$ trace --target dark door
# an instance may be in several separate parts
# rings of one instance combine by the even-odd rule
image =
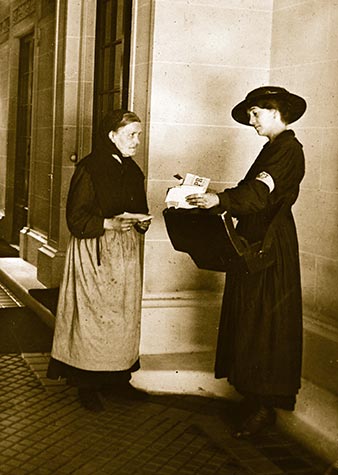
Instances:
[[[30,164],[31,144],[31,127],[32,105],[33,64],[33,54],[34,44],[33,35],[31,34],[24,37],[20,40],[19,65],[18,88],[17,124],[16,133],[16,152],[14,182],[14,210],[12,234],[12,242],[17,244],[19,241],[19,233],[21,229],[27,225],[29,185]]]
[[[93,143],[95,143],[95,139],[100,121],[106,112],[115,108],[127,108],[128,104],[129,71],[130,51],[131,22],[132,0],[98,0],[97,5],[96,42],[95,71],[94,103],[93,118]]]

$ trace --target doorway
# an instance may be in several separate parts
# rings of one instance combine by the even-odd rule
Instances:
[[[29,187],[31,148],[31,129],[32,107],[33,77],[34,43],[34,38],[32,33],[20,39],[19,60],[18,87],[17,122],[16,123],[16,149],[14,179],[14,201],[13,216],[12,237],[11,241],[14,245],[19,243],[20,230],[27,226]]]

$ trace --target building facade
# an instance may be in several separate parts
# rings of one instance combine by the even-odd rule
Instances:
[[[211,178],[211,187],[219,191],[239,181],[262,146],[262,141],[251,128],[242,127],[232,120],[230,110],[250,90],[265,84],[281,85],[306,98],[309,110],[294,127],[306,154],[306,175],[294,210],[300,243],[305,322],[304,379],[298,410],[300,419],[320,432],[325,424],[325,438],[337,445],[337,419],[332,418],[332,408],[338,396],[338,301],[336,288],[338,280],[338,187],[336,106],[338,102],[338,37],[336,31],[338,2],[331,0],[0,0],[0,236],[19,245],[20,257],[36,266],[38,279],[47,287],[57,287],[61,278],[68,233],[65,218],[65,205],[69,183],[75,164],[91,150],[99,117],[110,107],[122,105],[137,112],[143,123],[143,141],[136,159],[146,174],[146,185],[153,222],[144,242],[144,272],[143,331],[142,348],[145,353],[205,352],[214,349],[224,278],[221,274],[198,270],[187,256],[174,251],[168,239],[162,217],[166,190],[177,183],[173,175],[189,172]]]

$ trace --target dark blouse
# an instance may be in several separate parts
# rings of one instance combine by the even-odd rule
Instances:
[[[233,216],[239,219],[237,230],[252,243],[263,238],[269,224],[283,202],[287,200],[292,205],[296,200],[299,193],[299,185],[305,173],[304,156],[302,146],[291,129],[281,133],[272,143],[267,142],[245,177],[235,188],[227,189],[219,195],[221,209],[230,211]],[[271,194],[267,185],[256,179],[257,175],[264,171],[273,177],[275,187]]]
[[[123,159],[121,165],[113,156],[103,159],[91,155],[81,160],[77,166],[71,181],[67,202],[66,213],[68,229],[76,238],[91,238],[103,235],[104,231],[103,223],[105,218],[110,218],[123,212],[148,213],[148,209],[144,185],[144,177],[143,173],[136,163],[129,157]],[[101,167],[100,174],[96,173],[97,167]]]

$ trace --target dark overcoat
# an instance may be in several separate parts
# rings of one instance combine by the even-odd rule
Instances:
[[[283,202],[288,199],[290,205],[285,213],[280,218],[273,234],[273,244],[276,250],[277,258],[274,265],[257,274],[237,273],[229,273],[226,277],[224,296],[219,329],[215,368],[215,378],[227,377],[229,381],[242,394],[248,393],[266,396],[288,396],[297,394],[300,385],[302,344],[302,307],[298,244],[295,224],[291,209],[298,196],[300,183],[304,175],[304,158],[302,146],[296,138],[292,130],[283,131],[273,142],[267,142],[245,177],[236,187],[219,194],[222,209],[230,211],[238,220],[237,231],[250,242],[255,242],[263,238],[269,224]],[[272,192],[266,184],[255,178],[262,172],[267,172],[273,179],[275,187]]]

